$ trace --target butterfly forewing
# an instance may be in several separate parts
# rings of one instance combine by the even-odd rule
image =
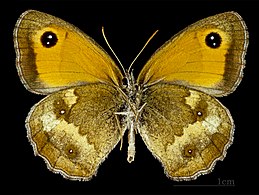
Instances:
[[[14,31],[14,38],[15,48],[17,56],[17,60],[16,64],[18,72],[26,88],[33,92],[44,94],[49,94],[64,88],[96,82],[108,82],[116,85],[120,85],[122,75],[119,69],[107,53],[92,39],[76,27],[56,17],[40,12],[32,10],[28,10],[21,15],[16,24]]]
[[[141,71],[138,79],[138,83],[147,85],[155,82],[158,80],[183,85],[200,90],[208,94],[215,96],[219,96],[226,95],[234,91],[242,79],[245,62],[244,57],[248,43],[248,34],[246,26],[240,15],[235,12],[225,12],[227,13],[218,14],[199,21],[189,26],[174,36],[155,52]]]

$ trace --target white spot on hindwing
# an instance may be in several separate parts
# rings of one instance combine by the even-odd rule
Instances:
[[[43,128],[43,130],[48,132],[50,131],[59,125],[63,120],[57,118],[56,114],[52,111],[53,112],[48,112],[42,115],[40,118],[42,122]],[[70,108],[71,108],[71,106],[77,102],[77,98],[78,98],[74,93],[74,89],[68,89],[64,95],[64,98],[61,99],[64,100],[65,104]],[[59,114],[64,115],[66,111],[61,109]]]
[[[59,119],[58,121],[54,112],[49,112],[45,114],[40,117],[41,121],[42,121],[43,129],[43,130],[48,132],[55,128],[58,124],[60,124],[61,121]]]
[[[222,121],[217,112],[213,107],[213,105],[209,103],[207,108],[208,112],[207,116],[202,122],[201,120],[201,125],[212,134],[216,133],[218,131],[218,127],[219,127]],[[192,109],[195,109],[201,97],[199,96],[201,95],[196,92],[191,90],[190,92],[190,96],[186,97],[186,104],[190,105]],[[198,116],[202,116],[202,112],[199,111],[197,114]]]
[[[194,91],[190,91],[190,96],[186,97],[185,96],[186,104],[190,105],[193,110],[196,106],[198,102],[197,100],[200,98],[199,94],[195,93]]]
[[[76,103],[78,98],[74,93],[75,89],[68,89],[66,93],[64,94],[65,98],[62,99],[65,101],[65,102],[67,106],[68,104],[69,108],[74,104]]]
[[[219,116],[215,115],[209,115],[204,119],[206,120],[202,121],[202,126],[208,130],[209,130],[210,133],[213,134],[217,132],[218,130],[219,125],[220,127],[221,122],[221,118]]]

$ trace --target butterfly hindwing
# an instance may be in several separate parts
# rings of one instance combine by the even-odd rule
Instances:
[[[35,154],[43,157],[49,168],[55,172],[59,172],[68,179],[88,180],[95,175],[100,164],[107,156],[111,150],[115,147],[123,134],[118,124],[114,113],[122,106],[123,102],[117,91],[112,87],[102,84],[87,84],[89,85],[75,87],[68,89],[49,95],[33,107],[27,118],[26,123],[29,139],[33,146]]]
[[[228,110],[217,100],[213,97],[198,91],[189,89],[183,86],[167,84],[158,84],[149,88],[143,95],[143,101],[146,104],[142,112],[141,123],[139,131],[147,147],[158,160],[163,164],[166,174],[171,178],[175,180],[187,180],[194,179],[201,174],[209,173],[214,166],[216,161],[225,157],[227,148],[231,145],[233,137],[234,127],[232,118]]]

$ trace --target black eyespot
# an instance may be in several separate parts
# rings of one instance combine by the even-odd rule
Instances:
[[[53,110],[57,119],[63,119],[67,121],[69,120],[70,113],[70,109],[68,105],[66,103],[61,97],[60,99],[56,99],[53,103]]]
[[[199,121],[204,121],[208,115],[209,111],[208,108],[208,104],[205,99],[201,99],[196,105],[194,109],[193,110],[194,117],[196,117],[196,120]]]
[[[183,156],[186,157],[194,157],[196,152],[196,147],[193,145],[188,145],[184,147]]]
[[[69,143],[65,146],[64,151],[68,158],[72,160],[73,159],[77,158],[79,154],[79,151],[76,145],[72,144],[69,144]]]
[[[49,48],[55,46],[58,40],[57,35],[54,33],[50,31],[48,31],[44,33],[41,37],[41,42],[44,47]]]
[[[197,116],[201,117],[203,115],[201,111],[197,111]]]
[[[206,45],[211,48],[215,48],[213,49],[220,47],[221,43],[222,43],[222,39],[220,35],[219,34],[215,32],[212,32],[208,34],[205,39]]]

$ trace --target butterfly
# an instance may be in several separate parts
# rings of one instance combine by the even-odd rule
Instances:
[[[215,98],[227,95],[233,92],[241,81],[245,64],[245,56],[248,44],[248,32],[245,23],[239,14],[235,12],[226,12],[203,19],[189,26],[175,35],[157,50],[146,63],[135,80],[131,67],[127,71],[122,67],[117,66],[113,59],[90,37],[74,26],[56,17],[38,11],[28,10],[21,14],[14,28],[14,45],[17,57],[16,65],[19,76],[26,89],[34,93],[48,95],[32,107],[26,119],[26,126],[29,140],[33,147],[34,153],[43,158],[50,170],[72,180],[90,180],[97,172],[99,166],[113,149],[122,139],[125,133],[128,135],[128,147],[127,162],[133,162],[135,157],[135,136],[140,136],[149,150],[162,165],[166,174],[170,179],[178,181],[195,179],[199,176],[211,172],[218,160],[223,160],[229,147],[233,143],[234,123],[229,110],[225,107]]]

